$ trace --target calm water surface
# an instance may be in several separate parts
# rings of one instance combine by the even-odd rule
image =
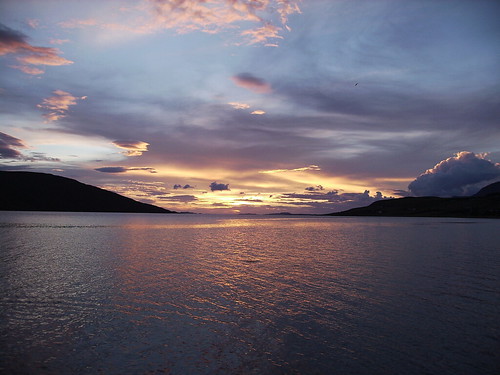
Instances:
[[[193,215],[57,213],[0,213],[0,373],[13,374],[459,374],[500,374],[500,220],[470,219],[285,217],[263,216],[242,217]]]

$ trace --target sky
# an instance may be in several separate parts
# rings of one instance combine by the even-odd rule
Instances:
[[[71,178],[172,210],[205,213],[329,213],[367,205],[378,199],[408,196],[456,196],[472,194],[500,177],[500,1],[467,0],[123,0],[1,0],[0,5],[0,169],[51,173]]]

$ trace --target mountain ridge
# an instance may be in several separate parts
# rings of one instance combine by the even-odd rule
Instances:
[[[144,213],[178,213],[153,205],[140,202],[113,192],[90,185],[85,184],[73,179],[47,173],[19,171],[0,171],[0,211],[48,211],[71,212],[111,212]]]
[[[367,206],[334,213],[326,214],[326,216],[382,216],[405,217],[455,217],[488,218],[500,218],[500,181],[488,185],[472,196],[444,198],[436,197],[412,197],[396,198],[376,201]]]

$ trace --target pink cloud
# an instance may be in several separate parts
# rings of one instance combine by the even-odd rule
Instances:
[[[267,24],[259,28],[243,31],[241,34],[242,36],[247,37],[248,42],[247,43],[251,45],[256,44],[266,44],[266,46],[272,46],[276,48],[277,44],[271,43],[267,43],[268,40],[272,38],[282,39],[284,38],[278,34],[282,29],[271,24]]]
[[[226,103],[231,106],[235,109],[241,110],[244,109],[249,109],[250,107],[251,106],[245,103],[235,102],[233,102]]]
[[[216,33],[226,30],[247,29],[253,25],[259,25],[241,33],[247,41],[247,45],[260,43],[270,46],[275,46],[275,43],[269,43],[269,39],[276,38],[283,38],[278,33],[284,29],[291,30],[287,25],[289,15],[300,12],[298,5],[298,0],[162,0],[143,0],[142,4],[128,8],[119,8],[121,21],[98,20],[93,18],[80,20],[76,19],[60,22],[59,26],[66,28],[79,28],[95,26],[105,30],[118,30],[141,34],[150,33],[165,29],[172,29],[181,34],[196,31],[211,33]]]
[[[51,39],[50,42],[52,44],[61,45],[69,42],[71,40],[67,39]]]
[[[29,65],[38,65],[59,66],[72,64],[73,62],[58,55],[61,53],[58,49],[47,47],[40,47],[34,46],[28,43],[25,35],[2,25],[0,25],[0,56],[11,54],[17,55],[16,60],[23,65],[17,65],[11,66],[28,74],[41,74],[44,72],[40,69],[27,66]]]
[[[278,23],[289,30],[287,23],[289,14],[301,13],[296,0],[261,0],[255,1],[233,0],[186,0],[182,1],[174,0],[148,0],[152,6],[156,27],[163,28],[174,28],[181,33],[197,30],[214,33],[224,29],[240,27],[242,21],[261,24],[263,26],[241,32],[242,36],[248,37],[248,44],[254,44],[261,43],[274,46],[276,44],[269,44],[268,40],[274,38],[283,38],[279,34],[283,27],[274,26],[273,18],[279,18]]]
[[[29,19],[26,21],[29,26],[34,29],[37,29],[39,27],[40,23],[41,22],[37,19]]]
[[[9,67],[16,69],[17,69],[27,74],[34,75],[39,75],[45,73],[45,71],[41,69],[24,65],[12,65]]]
[[[98,25],[98,21],[95,19],[80,19],[82,20],[75,19],[71,19],[73,20],[64,21],[57,24],[63,28],[73,29],[76,28],[83,28],[89,26],[94,26]]]
[[[260,78],[256,77],[249,73],[242,73],[232,77],[232,79],[237,86],[250,90],[257,93],[268,93],[272,91],[270,84]]]

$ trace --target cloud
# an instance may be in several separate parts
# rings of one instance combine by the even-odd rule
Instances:
[[[24,161],[34,162],[38,161],[59,162],[61,159],[46,156],[46,153],[36,152],[31,152],[27,155],[23,154],[14,148],[27,148],[23,141],[19,139],[4,133],[0,131],[0,159],[16,159]]]
[[[17,69],[27,74],[32,75],[40,75],[45,73],[45,71],[41,69],[35,67],[31,67],[24,65],[12,65],[9,67],[16,69]]]
[[[57,23],[60,27],[69,29],[82,28],[89,26],[94,26],[98,25],[98,21],[95,19],[89,18],[91,19],[74,19]]]
[[[26,148],[23,142],[19,139],[4,133],[0,131],[0,158],[8,159],[12,159],[21,158],[22,154],[14,148]]]
[[[119,31],[140,34],[147,34],[166,29],[174,30],[180,34],[198,31],[213,34],[225,31],[236,31],[238,35],[244,39],[246,43],[234,43],[238,45],[245,44],[249,45],[260,44],[267,46],[276,46],[276,42],[268,42],[272,39],[284,39],[280,33],[284,30],[291,30],[287,24],[289,15],[300,13],[297,0],[172,0],[143,0],[142,4],[135,7],[125,8],[120,8],[117,14],[125,18],[112,23],[94,18],[67,20],[58,24],[61,28],[72,29],[90,27],[98,27],[104,30]]]
[[[234,108],[235,109],[239,109],[237,110],[244,109],[249,109],[250,107],[250,105],[244,103],[234,102],[230,102],[226,104],[228,104]]]
[[[176,195],[172,196],[166,196],[160,197],[158,198],[162,201],[174,203],[177,202],[185,203],[197,201],[199,199],[195,196],[191,195]]]
[[[310,192],[316,191],[320,191],[324,190],[323,186],[322,185],[318,185],[316,186],[306,187],[305,190],[308,191],[312,191]]]
[[[42,103],[37,105],[38,108],[49,110],[50,112],[43,115],[43,116],[48,122],[55,121],[66,116],[67,111],[71,105],[76,105],[77,100],[83,100],[87,98],[86,96],[80,97],[76,97],[69,93],[61,90],[56,90],[52,92],[54,95],[48,98],[44,99]]]
[[[256,77],[249,73],[240,73],[240,74],[233,76],[232,79],[237,86],[250,90],[257,93],[267,93],[271,92],[271,88],[270,84],[264,81],[263,79]]]
[[[18,69],[28,74],[41,74],[41,69],[30,67],[28,65],[36,65],[57,66],[73,64],[73,62],[58,55],[61,53],[58,49],[46,47],[41,47],[33,46],[26,41],[27,37],[23,34],[8,27],[0,23],[0,56],[11,54],[16,55],[16,60],[22,65],[11,65],[12,68]]]
[[[114,144],[118,147],[127,150],[123,153],[128,156],[141,156],[144,152],[148,151],[148,149],[149,143],[141,141],[121,140],[117,140],[112,142]]]
[[[486,154],[474,154],[473,152],[463,151],[457,153],[455,156],[445,159],[426,171],[410,183],[408,187],[412,194],[418,196],[462,196],[474,194],[482,187],[500,178],[500,163],[494,163],[486,159]]]
[[[50,39],[50,43],[52,44],[61,45],[69,42],[71,40],[67,39]]]
[[[153,23],[147,26],[151,29],[165,28],[170,29],[175,29],[180,33],[185,33],[197,30],[209,33],[215,33],[228,29],[235,29],[254,24],[258,24],[262,26],[242,31],[240,35],[246,38],[248,44],[268,44],[269,39],[283,38],[278,34],[284,28],[290,30],[287,24],[288,16],[295,13],[301,13],[296,0],[260,0],[256,1],[236,0],[213,0],[209,1],[203,0],[147,0],[152,7]],[[274,24],[280,24],[283,28]]]
[[[25,21],[31,28],[36,29],[39,27],[40,23],[41,22],[37,19],[29,19]]]
[[[130,171],[148,171],[151,173],[157,173],[157,172],[154,168],[150,167],[130,167],[132,168],[124,167],[102,167],[100,168],[95,168],[94,170],[105,173],[124,173]]]
[[[29,156],[23,156],[22,158],[23,160],[32,162],[39,161],[59,162],[62,161],[58,158],[50,157],[46,156],[46,154],[41,152],[30,152]]]
[[[280,195],[279,202],[286,205],[305,207],[310,207],[313,211],[336,212],[347,210],[352,208],[366,206],[378,200],[387,199],[387,197],[383,196],[380,192],[376,192],[374,196],[370,196],[370,191],[366,190],[362,193],[341,193],[337,190],[333,190],[325,193],[318,191],[313,191],[304,194],[290,193]]]
[[[266,112],[262,110],[256,110],[250,113],[253,115],[264,115]]]
[[[194,189],[194,187],[188,184],[185,185],[175,184],[173,187],[174,190],[183,189]]]
[[[322,169],[319,166],[315,165],[308,165],[310,166],[297,168],[291,169],[279,169],[273,170],[261,171],[258,173],[272,174],[276,173],[291,172],[298,172],[311,170],[312,171],[318,171]]]
[[[276,47],[279,46],[275,43],[267,43],[268,39],[274,38],[280,39],[284,38],[278,34],[282,29],[271,24],[267,24],[259,28],[244,31],[240,34],[247,38],[247,42],[249,45],[258,44],[264,44],[269,47]]]
[[[211,190],[212,191],[219,191],[230,190],[229,188],[229,184],[218,183],[216,182],[212,182],[209,186],[209,187]]]

